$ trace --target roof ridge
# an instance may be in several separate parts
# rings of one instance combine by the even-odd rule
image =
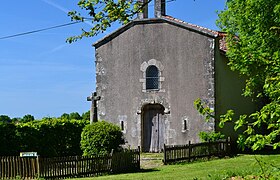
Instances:
[[[177,18],[175,18],[169,15],[165,15],[161,17],[165,18],[169,20],[171,20],[181,23],[186,24],[195,28],[198,28],[200,30],[205,30],[211,33],[213,33],[217,35],[219,35],[220,32],[215,30],[210,29],[205,27],[194,24],[181,20]]]
[[[161,17],[168,20],[174,21],[178,23],[181,23],[196,29],[200,31],[207,31],[207,32],[215,34],[218,37],[220,37],[219,42],[219,46],[220,50],[223,50],[221,51],[226,52],[227,50],[226,42],[225,37],[226,39],[226,33],[224,32],[214,30],[204,27],[190,23],[184,21],[173,17],[169,15],[165,15]]]

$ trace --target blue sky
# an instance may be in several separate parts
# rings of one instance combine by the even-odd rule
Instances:
[[[5,39],[0,39],[0,115],[7,115],[11,117],[21,117],[27,114],[33,115],[38,119],[48,116],[51,117],[57,117],[64,113],[78,112],[81,113],[85,112],[90,108],[90,103],[86,101],[86,97],[90,95],[95,89],[95,72],[94,59],[95,61],[94,49],[91,45],[96,41],[114,30],[115,26],[105,33],[93,38],[84,39],[72,44],[67,44],[65,41],[67,37],[79,34],[81,28],[90,28],[90,23],[81,23],[69,26],[27,35]],[[77,5],[78,0],[15,0],[13,1],[2,1],[0,7],[0,38],[7,36],[59,25],[69,23],[70,19],[67,15],[68,10],[79,10]],[[225,0],[176,0],[167,3],[167,14],[190,23],[217,30],[215,23],[217,16],[216,10],[223,10],[225,6]],[[148,8],[153,9],[152,3]],[[151,17],[153,12],[150,10]]]

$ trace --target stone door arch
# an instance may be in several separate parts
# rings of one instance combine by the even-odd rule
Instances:
[[[142,110],[142,151],[147,152],[159,152],[163,149],[164,141],[164,132],[165,130],[163,114],[164,116],[164,108],[162,105],[158,104],[148,104],[143,107]]]

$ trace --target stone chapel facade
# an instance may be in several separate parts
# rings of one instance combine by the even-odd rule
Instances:
[[[98,111],[98,119],[112,122],[120,126],[125,136],[127,143],[132,147],[141,146],[142,151],[149,152],[158,152],[163,148],[163,144],[185,144],[189,141],[194,142],[199,142],[198,132],[203,131],[211,131],[218,130],[214,120],[207,123],[194,107],[193,102],[199,97],[214,110],[216,117],[228,110],[237,107],[237,114],[253,111],[254,105],[241,96],[243,84],[242,79],[227,67],[227,59],[225,55],[225,45],[223,40],[224,34],[220,32],[187,23],[165,15],[165,0],[155,0],[155,18],[148,18],[147,9],[137,16],[140,17],[93,44],[96,50],[96,92],[100,99],[97,103]],[[228,128],[224,133],[232,137],[233,131]]]

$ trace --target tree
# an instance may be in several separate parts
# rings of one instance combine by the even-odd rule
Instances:
[[[5,115],[0,115],[0,122],[6,123],[10,123],[11,122],[11,118],[9,116]]]
[[[273,144],[274,148],[280,147],[280,37],[279,29],[280,25],[280,0],[231,0],[227,2],[227,8],[219,14],[218,26],[227,33],[226,39],[228,50],[226,54],[229,59],[229,65],[232,70],[237,71],[246,78],[246,86],[243,95],[251,98],[258,102],[259,110],[249,115],[241,115],[235,123],[235,129],[245,128],[243,135],[240,135],[238,142],[243,147],[247,146],[254,150],[262,149],[267,144]],[[222,117],[222,123],[230,121],[232,116]]]
[[[82,119],[84,120],[88,120],[89,122],[90,118],[90,111],[88,111],[82,114]]]
[[[22,121],[22,118],[18,117],[15,117],[11,119],[11,122],[16,124]]]
[[[1,121],[0,122],[0,156],[9,156],[18,155],[18,149],[19,151],[18,145],[19,143],[16,132],[16,125],[13,123],[9,123]]]
[[[85,10],[90,17],[85,17],[80,13],[76,11],[72,11],[67,14],[71,17],[71,20],[76,21],[86,21],[90,20],[94,26],[88,30],[82,29],[81,35],[71,37],[66,40],[69,44],[85,37],[92,37],[107,30],[112,24],[116,22],[122,24],[126,24],[131,21],[137,12],[140,12],[143,7],[148,4],[152,0],[147,0],[144,4],[136,0],[117,0],[119,1],[111,0],[79,0],[78,5],[81,9]]]
[[[33,116],[29,114],[25,115],[24,115],[22,119],[20,120],[25,123],[26,122],[34,121],[35,120],[34,116]]]
[[[73,112],[69,114],[69,119],[81,120],[82,118],[78,112]]]
[[[78,112],[73,112],[69,114],[67,113],[63,113],[60,117],[61,119],[70,120],[72,119],[81,120],[82,118]]]
[[[69,114],[68,113],[64,113],[59,117],[62,119],[69,120],[70,118]]]

